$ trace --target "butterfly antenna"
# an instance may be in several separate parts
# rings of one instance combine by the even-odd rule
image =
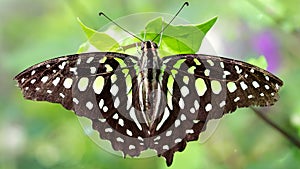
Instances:
[[[155,36],[152,41],[153,41],[161,34],[163,33],[161,32],[165,32],[164,31],[172,22],[182,10],[185,6],[189,6],[189,3],[187,2],[185,2],[178,11],[167,25],[162,29],[160,33]]]
[[[103,16],[114,24],[125,32],[134,37],[142,42],[144,42],[142,39],[131,33],[125,29],[115,22],[102,12],[101,13],[100,11],[99,16]]]

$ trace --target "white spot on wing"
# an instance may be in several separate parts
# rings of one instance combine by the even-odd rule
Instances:
[[[135,146],[133,145],[129,145],[129,150],[131,150],[135,149]]]
[[[260,87],[260,86],[257,81],[253,81],[252,84],[254,88],[256,88]]]
[[[179,101],[179,107],[182,109],[184,109],[185,104],[182,98],[180,98]]]
[[[208,111],[212,110],[212,106],[209,102],[205,107],[206,112],[210,112]]]
[[[190,110],[190,111],[192,114],[196,112],[195,108],[192,107]]]
[[[58,66],[60,70],[61,69],[62,71],[62,68],[63,70],[66,64],[65,60],[63,63],[62,61],[62,64]]]
[[[120,118],[118,121],[118,124],[123,127],[124,125],[124,120]]]
[[[80,101],[76,98],[74,98],[72,99],[75,104],[78,104],[79,102]]]
[[[183,81],[187,86],[189,82],[189,77],[188,76],[184,76],[183,79]]]
[[[99,102],[99,108],[102,109],[104,105],[104,100],[102,98]]]
[[[265,78],[268,82],[270,80],[269,77],[269,76],[266,75]]]
[[[117,98],[114,100],[114,107],[117,108],[119,107],[120,103],[119,97],[115,97]]]
[[[185,121],[187,119],[185,115],[183,114],[181,114],[180,119],[181,121]]]
[[[86,104],[86,107],[90,110],[94,109],[93,108],[93,105],[89,100]]]
[[[170,110],[174,110],[173,109],[172,96],[169,91],[167,94],[167,105],[169,106]]]
[[[126,133],[128,136],[132,136],[132,131],[131,131],[128,129],[126,129]]]
[[[169,146],[168,145],[164,145],[163,148],[165,150],[169,150]]]
[[[33,75],[37,72],[35,70],[32,70],[31,75]]]
[[[246,90],[248,87],[243,80],[242,82],[241,80],[240,85],[242,89],[242,90]]]
[[[89,83],[89,79],[87,77],[84,77],[80,78],[80,79],[78,83],[78,87],[79,91],[85,91],[87,88]]]
[[[107,106],[103,106],[102,110],[105,112],[109,111],[108,110],[108,107]]]
[[[243,73],[242,72],[242,69],[239,69],[241,68],[237,65],[235,65],[236,72],[239,74]]]
[[[71,78],[66,78],[64,81],[63,86],[67,89],[71,88],[73,81]]]
[[[41,81],[43,82],[41,83],[46,83],[48,80],[48,76],[43,76],[45,77],[42,77]]]
[[[229,91],[229,92],[233,93],[237,88],[236,84],[233,82],[229,82],[227,83],[227,87]]]
[[[124,139],[120,138],[122,137],[117,137],[116,140],[118,142],[120,142],[124,143]]]
[[[81,62],[81,58],[78,58],[77,60],[77,64],[78,66]]]
[[[175,120],[175,124],[174,124],[176,128],[181,125],[179,124],[181,123],[180,120],[176,119],[178,120]]]
[[[93,61],[94,57],[89,57],[86,62],[87,63],[91,63]]]
[[[219,104],[220,108],[221,108],[225,106],[226,102],[224,101],[223,101]]]
[[[236,97],[234,100],[234,102],[238,102],[240,99],[240,97]]]
[[[188,90],[187,86],[182,86],[180,90],[183,97],[186,97],[189,93],[189,88]]]
[[[97,69],[94,67],[90,67],[90,70],[91,74],[95,74]]]
[[[172,130],[170,130],[166,132],[166,135],[167,137],[171,136],[172,132]]]
[[[132,107],[129,112],[130,117],[132,118],[136,125],[139,129],[140,130],[142,131],[142,128],[137,118],[134,109],[135,111],[134,107]]]
[[[270,89],[269,85],[265,85],[265,89],[269,90]]]
[[[114,97],[115,96],[116,96],[119,90],[119,87],[115,84],[114,83],[111,87],[110,91]]]
[[[209,76],[210,74],[210,70],[209,69],[205,69],[204,74],[205,76]]]
[[[220,63],[221,68],[225,69],[224,68],[224,64],[225,63],[221,62]]]
[[[207,64],[208,62],[210,66],[214,66],[214,62],[211,60],[207,60]]]
[[[129,110],[132,105],[132,92],[130,92],[127,96],[127,102],[126,109]]]
[[[162,126],[167,119],[169,117],[170,113],[167,107],[166,107],[164,112],[163,115],[162,119],[161,120],[157,126],[156,129],[157,132]]]
[[[112,118],[116,120],[120,117],[119,116],[117,113],[115,113]]]
[[[57,86],[60,81],[60,77],[56,77],[52,82],[53,85],[56,86]]]
[[[59,93],[59,95],[63,98],[65,98],[65,95],[63,93]]]
[[[73,67],[75,68],[70,68],[70,72],[73,72],[76,76],[77,74],[77,67]]]
[[[153,141],[157,141],[161,139],[160,135],[159,137],[158,135],[157,137],[153,139]]]
[[[214,94],[219,94],[220,93],[222,89],[221,84],[219,81],[213,80],[211,82],[211,87]]]
[[[275,86],[278,91],[280,87],[276,82]]]
[[[192,129],[187,129],[186,132],[186,134],[193,134],[194,132],[194,130]]]
[[[225,70],[224,72],[223,70],[224,75],[223,73],[223,78],[227,78],[225,77],[231,75],[231,73],[230,72]]]
[[[179,143],[183,140],[180,138],[176,138],[178,139],[175,139],[174,143]]]
[[[106,128],[105,131],[106,133],[110,133],[113,132],[112,128]]]
[[[198,110],[200,106],[199,102],[197,101],[199,100],[195,100],[194,102],[194,106],[196,110]]]
[[[32,79],[31,82],[31,84],[34,84],[36,81],[36,79]]]

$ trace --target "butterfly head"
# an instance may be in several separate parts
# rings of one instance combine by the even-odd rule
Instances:
[[[142,42],[141,45],[141,49],[142,51],[152,49],[152,50],[156,50],[158,47],[158,46],[155,42],[149,41],[144,41],[146,42]]]

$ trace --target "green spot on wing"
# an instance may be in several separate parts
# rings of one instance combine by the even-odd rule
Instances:
[[[181,59],[177,61],[173,66],[174,68],[179,69],[181,65],[185,60],[186,59]]]
[[[174,79],[172,75],[171,74],[168,78],[167,85],[167,87],[171,93],[172,94],[174,93],[172,92],[173,90],[172,91],[173,87]]]
[[[123,60],[119,58],[114,58],[119,64],[121,68],[123,68],[127,67],[127,66],[124,61],[125,60]]]

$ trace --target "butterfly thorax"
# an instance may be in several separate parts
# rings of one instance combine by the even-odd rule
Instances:
[[[140,61],[140,70],[138,78],[139,92],[139,101],[142,113],[143,113],[143,117],[150,130],[155,127],[153,125],[155,121],[161,114],[159,107],[161,103],[161,88],[159,83],[159,79],[161,64],[161,60],[157,53],[157,44],[151,41],[143,42],[141,46],[142,54]]]

